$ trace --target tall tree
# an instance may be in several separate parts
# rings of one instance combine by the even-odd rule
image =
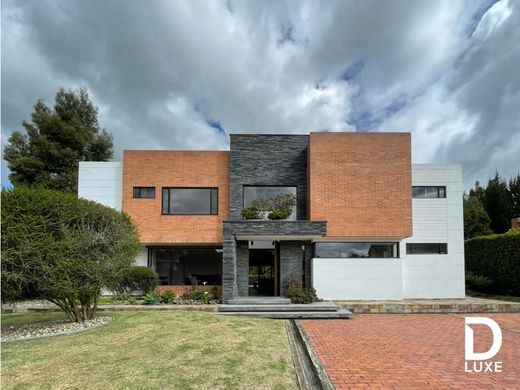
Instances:
[[[85,89],[73,90],[65,90],[61,88],[56,92],[54,108],[50,110],[41,99],[37,102],[31,115],[31,122],[23,122],[26,134],[16,131],[12,133],[4,150],[4,158],[7,162],[10,170],[9,180],[15,185],[36,185],[47,188],[71,192],[77,192],[78,162],[87,160],[92,161],[106,161],[113,157],[113,138],[105,129],[100,127],[97,116],[98,112]]]
[[[468,239],[493,233],[490,227],[490,219],[478,197],[474,195],[469,195],[464,198],[464,233],[465,239]]]
[[[505,181],[502,179],[497,171],[494,178],[489,180],[488,185],[484,191],[483,201],[484,207],[491,220],[490,227],[496,233],[504,233],[511,228],[511,202],[509,190]]]
[[[512,177],[509,182],[509,188],[511,203],[511,207],[512,217],[520,217],[520,172],[516,177]]]

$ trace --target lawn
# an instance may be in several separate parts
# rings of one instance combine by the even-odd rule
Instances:
[[[109,313],[115,319],[107,326],[75,334],[2,344],[1,389],[26,388],[50,389],[87,388],[119,389],[124,388],[147,389],[216,389],[243,388],[288,389],[297,388],[296,380],[283,321],[219,316],[211,313],[180,311],[159,311],[155,312],[125,312]],[[46,316],[53,320],[59,318],[60,313],[38,314],[2,314],[2,326],[16,326],[24,322],[24,317],[30,322],[42,321]]]

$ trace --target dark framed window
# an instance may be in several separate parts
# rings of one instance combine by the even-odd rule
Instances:
[[[277,195],[282,194],[288,194],[296,196],[296,205],[292,207],[292,212],[288,219],[289,220],[297,220],[297,186],[255,186],[247,185],[243,187],[243,207],[249,207],[252,201],[263,199],[264,200],[268,199],[273,198]]]
[[[218,215],[218,188],[191,188],[169,187],[162,189],[162,214],[175,215]]]
[[[320,258],[399,258],[399,247],[398,243],[389,243],[345,242],[340,243],[330,242],[320,242],[315,244],[315,257]]]
[[[412,198],[446,198],[446,186],[412,186]]]
[[[447,254],[447,243],[406,243],[406,253],[409,254]]]
[[[133,198],[155,198],[155,187],[133,187]]]

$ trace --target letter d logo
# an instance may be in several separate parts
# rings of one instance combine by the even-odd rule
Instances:
[[[485,317],[465,317],[465,360],[488,360],[495,356],[500,350],[502,342],[502,333],[498,324],[492,319]],[[474,353],[474,331],[467,325],[471,324],[480,324],[488,326],[491,330],[493,335],[493,343],[491,347],[487,352],[479,353]]]

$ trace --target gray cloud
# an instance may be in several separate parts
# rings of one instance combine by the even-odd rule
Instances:
[[[226,148],[230,132],[272,132],[299,133],[311,130],[359,131],[413,131],[414,161],[463,163],[467,187],[476,179],[484,180],[497,168],[506,176],[514,175],[520,166],[519,21],[519,3],[503,1],[495,4],[488,2],[337,1],[215,2],[200,1],[172,2],[166,1],[132,2],[113,0],[98,2],[29,0],[22,2],[6,0],[2,7],[2,146],[9,133],[21,127],[21,121],[27,119],[36,100],[43,97],[50,105],[57,87],[87,87],[100,110],[100,121],[115,137],[117,159],[123,149],[149,148],[154,149],[182,148],[193,149]],[[3,162],[2,173],[4,184],[7,171]]]

